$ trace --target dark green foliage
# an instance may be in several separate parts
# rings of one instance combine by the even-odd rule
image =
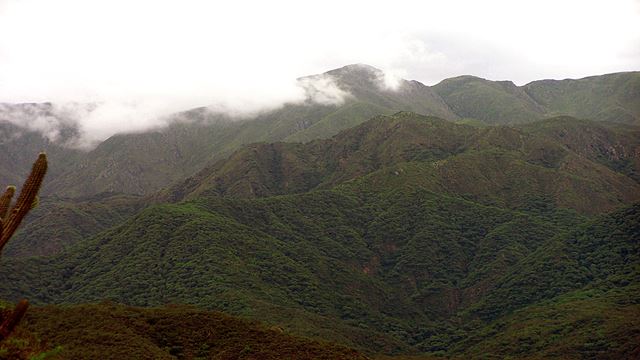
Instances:
[[[497,357],[509,355],[522,356],[534,353],[541,357],[584,358],[633,358],[637,356],[637,337],[640,332],[640,304],[638,295],[640,291],[640,203],[587,223],[574,230],[553,238],[540,247],[496,284],[496,289],[470,311],[493,320],[487,326],[459,344],[457,350],[470,354],[491,354]]]
[[[599,163],[615,171],[626,175],[635,180],[640,182],[640,137],[640,131],[637,127],[617,125],[578,119],[564,116],[544,120],[522,126],[525,131],[548,137],[560,143],[572,151],[591,160]]]
[[[326,140],[318,140],[305,144],[254,144],[234,153],[231,157],[201,171],[194,176],[172,187],[159,197],[159,201],[176,201],[204,196],[218,196],[247,198],[296,193],[317,189],[324,189],[355,180],[361,189],[384,189],[390,186],[416,185],[438,192],[445,192],[484,203],[513,208],[527,207],[531,199],[544,198],[561,207],[571,208],[583,213],[598,213],[640,199],[640,185],[631,179],[570,148],[532,125],[524,131],[509,127],[489,127],[480,129],[401,111],[391,116],[380,116]],[[617,133],[609,132],[611,139],[617,139]],[[628,146],[626,152],[634,151],[632,146]]]

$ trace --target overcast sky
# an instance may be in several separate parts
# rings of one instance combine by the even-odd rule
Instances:
[[[106,0],[0,0],[0,102],[99,102],[112,105],[101,116],[87,121],[104,137],[115,130],[144,128],[159,114],[214,103],[233,109],[257,109],[301,98],[301,90],[294,85],[297,77],[322,72],[351,63],[366,63],[405,78],[433,84],[447,77],[470,74],[494,80],[510,79],[520,85],[541,78],[574,78],[619,71],[640,70],[640,1],[627,0],[445,1],[280,1]]]

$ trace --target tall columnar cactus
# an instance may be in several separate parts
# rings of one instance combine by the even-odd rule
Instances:
[[[15,187],[9,186],[0,199],[0,253],[29,211],[34,205],[36,201],[38,192],[40,188],[47,169],[47,161],[45,153],[41,153],[33,165],[32,170],[24,184],[18,197],[12,208],[11,201],[15,192]],[[0,342],[8,336],[23,317],[28,307],[28,301],[23,299],[16,305],[15,309],[4,318],[0,320]]]

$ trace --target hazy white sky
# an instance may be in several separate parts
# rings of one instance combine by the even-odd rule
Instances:
[[[433,84],[446,77],[469,74],[496,80],[509,79],[519,84],[542,78],[564,78],[640,69],[640,0],[564,0],[510,1],[493,0],[405,1],[289,1],[101,0],[0,0],[0,102],[38,102],[99,101],[110,105],[101,115],[87,120],[85,130],[99,133],[98,138],[129,127],[134,130],[148,127],[158,114],[214,103],[233,109],[253,109],[274,105],[304,96],[294,82],[297,77],[321,72],[351,63],[366,63],[403,77]]]

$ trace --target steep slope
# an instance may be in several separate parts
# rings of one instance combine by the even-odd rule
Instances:
[[[304,144],[295,143],[253,144],[238,151],[228,158],[202,170],[196,175],[172,187],[166,192],[168,200],[174,201],[206,193],[228,196],[251,197],[303,192],[316,188],[327,188],[396,163],[413,160],[437,160],[456,153],[474,132],[474,128],[406,112],[376,117],[355,128],[347,130],[327,140],[319,140]]]
[[[1,289],[0,296],[9,299],[23,295],[35,302],[88,302],[106,298],[130,304],[147,306],[168,303],[189,303],[252,317],[280,325],[295,332],[343,342],[351,346],[385,352],[405,351],[422,342],[465,302],[473,302],[473,290],[464,296],[457,294],[459,285],[470,275],[466,266],[485,246],[518,246],[518,253],[512,253],[512,262],[528,253],[560,228],[551,222],[416,189],[408,189],[371,195],[348,192],[323,192],[258,200],[224,200],[151,207],[123,224],[54,257],[8,260],[0,271],[0,278],[7,288]],[[517,243],[494,244],[491,233],[504,228],[523,231]]]
[[[585,287],[603,291],[617,287],[631,296],[637,286],[638,205],[574,229],[581,218],[569,212],[546,208],[515,212],[412,188],[381,192],[325,191],[252,200],[215,199],[149,208],[124,224],[51,259],[8,260],[0,273],[2,284],[17,284],[1,290],[4,298],[27,296],[38,302],[84,302],[107,298],[126,303],[147,306],[175,302],[196,304],[266,321],[298,334],[320,337],[369,350],[386,352],[451,350],[462,340],[457,351],[474,348],[474,335],[490,342],[494,333],[486,334],[483,328],[501,320],[513,324],[510,313],[533,306],[532,316],[544,311],[544,301]],[[628,347],[636,325],[631,321],[618,342]],[[509,354],[522,348],[501,347],[499,351]],[[560,320],[558,326],[572,326],[569,318]],[[614,306],[605,300],[600,306]]]
[[[616,122],[639,125],[640,116],[640,72],[626,72],[576,79],[535,81],[523,86],[517,86],[509,81],[492,81],[472,76],[462,76],[443,80],[432,88],[459,117],[475,119],[492,124],[512,124],[525,123],[544,118],[563,115],[600,121]]]
[[[55,251],[118,223],[150,203],[175,202],[202,196],[257,197],[305,192],[314,189],[326,189],[351,181],[358,186],[374,189],[411,184],[435,191],[468,198],[483,203],[516,209],[535,207],[546,202],[585,213],[598,213],[638,200],[638,184],[628,177],[634,175],[633,166],[619,166],[636,160],[634,151],[637,141],[633,129],[614,130],[593,123],[569,118],[559,118],[533,123],[520,129],[504,127],[475,128],[405,112],[389,117],[378,117],[327,140],[318,140],[306,144],[282,143],[250,145],[162,192],[143,199],[106,194],[76,200],[44,197],[42,203],[17,235],[18,241],[11,243],[8,255],[25,256]],[[569,131],[569,135],[557,135]]]
[[[293,134],[284,140],[289,141],[309,141],[315,139],[331,137],[341,131],[357,125],[376,115],[384,114],[388,115],[400,111],[408,111],[453,120],[458,119],[458,115],[454,113],[441,97],[430,88],[417,81],[409,81],[402,79],[393,79],[391,85],[382,70],[363,64],[355,64],[332,70],[323,74],[305,78],[301,80],[312,80],[318,77],[333,79],[337,86],[350,95],[339,110],[319,120],[309,127]]]
[[[95,149],[72,159],[61,161],[62,173],[52,173],[45,189],[45,193],[68,197],[86,196],[106,192],[121,192],[129,194],[150,194],[169,184],[192,174],[210,162],[226,157],[232,151],[245,144],[260,141],[277,141],[287,139],[291,141],[330,137],[340,131],[365,121],[378,114],[389,114],[405,109],[454,119],[458,118],[437,95],[420,83],[401,80],[397,90],[385,89],[381,70],[361,65],[352,65],[326,73],[299,79],[301,86],[306,88],[315,86],[315,81],[327,81],[333,86],[337,86],[345,93],[344,102],[331,103],[317,102],[311,96],[306,102],[286,104],[280,108],[255,115],[251,117],[235,118],[202,108],[172,115],[169,127],[140,134],[118,134],[104,141]],[[41,147],[31,139],[32,144],[26,148]],[[14,168],[7,168],[7,173],[15,172]],[[19,167],[16,172],[25,172]]]

